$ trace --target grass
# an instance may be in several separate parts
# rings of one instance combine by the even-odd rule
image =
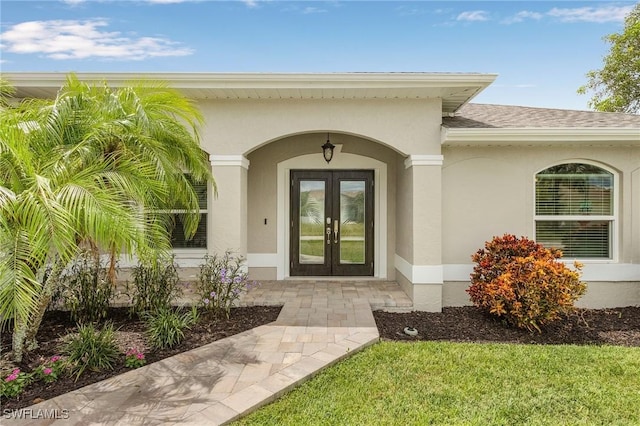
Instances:
[[[640,424],[640,349],[606,346],[551,346],[433,342],[407,343],[381,342],[330,368],[277,401],[240,420],[237,425],[262,425],[267,424],[290,425],[410,425],[621,425]]]

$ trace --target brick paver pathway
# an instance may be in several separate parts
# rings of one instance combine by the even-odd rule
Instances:
[[[278,281],[266,282],[246,295],[241,302],[245,305],[284,305],[277,321],[131,371],[38,404],[22,411],[22,415],[41,416],[37,421],[2,419],[1,424],[38,425],[124,425],[145,424],[217,425],[227,423],[270,402],[323,369],[377,341],[379,336],[371,309],[409,310],[412,302],[396,283],[379,281],[360,281],[338,282],[310,281]],[[64,416],[68,409],[68,419],[42,419],[53,415]]]

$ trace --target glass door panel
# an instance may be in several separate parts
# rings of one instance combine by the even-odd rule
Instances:
[[[365,264],[365,258],[366,239],[365,235],[365,202],[366,196],[365,191],[366,185],[366,181],[350,181],[342,180],[340,184],[340,264]]]
[[[325,264],[325,241],[324,210],[326,194],[326,182],[314,180],[300,180],[299,209],[299,264]]]
[[[291,170],[291,189],[290,276],[373,276],[373,170]]]

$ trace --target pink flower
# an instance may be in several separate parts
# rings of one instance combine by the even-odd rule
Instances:
[[[19,374],[20,374],[20,370],[19,369],[15,369],[5,380],[5,382],[9,382],[13,381],[17,379]]]
[[[51,374],[53,370],[50,368],[46,368],[42,370],[45,375],[49,375]]]
[[[58,355],[56,355],[51,358],[51,362],[55,362],[54,363],[60,360],[62,358]]]
[[[144,355],[143,353],[139,353],[136,355],[137,359],[142,360],[146,357]]]

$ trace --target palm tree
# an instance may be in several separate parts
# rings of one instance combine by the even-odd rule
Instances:
[[[89,85],[70,75],[54,101],[31,100],[23,102],[17,107],[0,108],[0,317],[3,326],[12,321],[14,359],[19,360],[35,336],[59,274],[73,258],[81,246],[89,246],[95,253],[108,252],[114,258],[121,252],[145,257],[169,250],[168,216],[164,211],[177,206],[189,212],[185,221],[185,235],[194,235],[199,220],[197,196],[184,172],[188,172],[195,181],[213,181],[206,155],[200,148],[197,126],[202,123],[202,116],[194,105],[164,83],[144,82],[118,89],[110,89],[107,84]]]

